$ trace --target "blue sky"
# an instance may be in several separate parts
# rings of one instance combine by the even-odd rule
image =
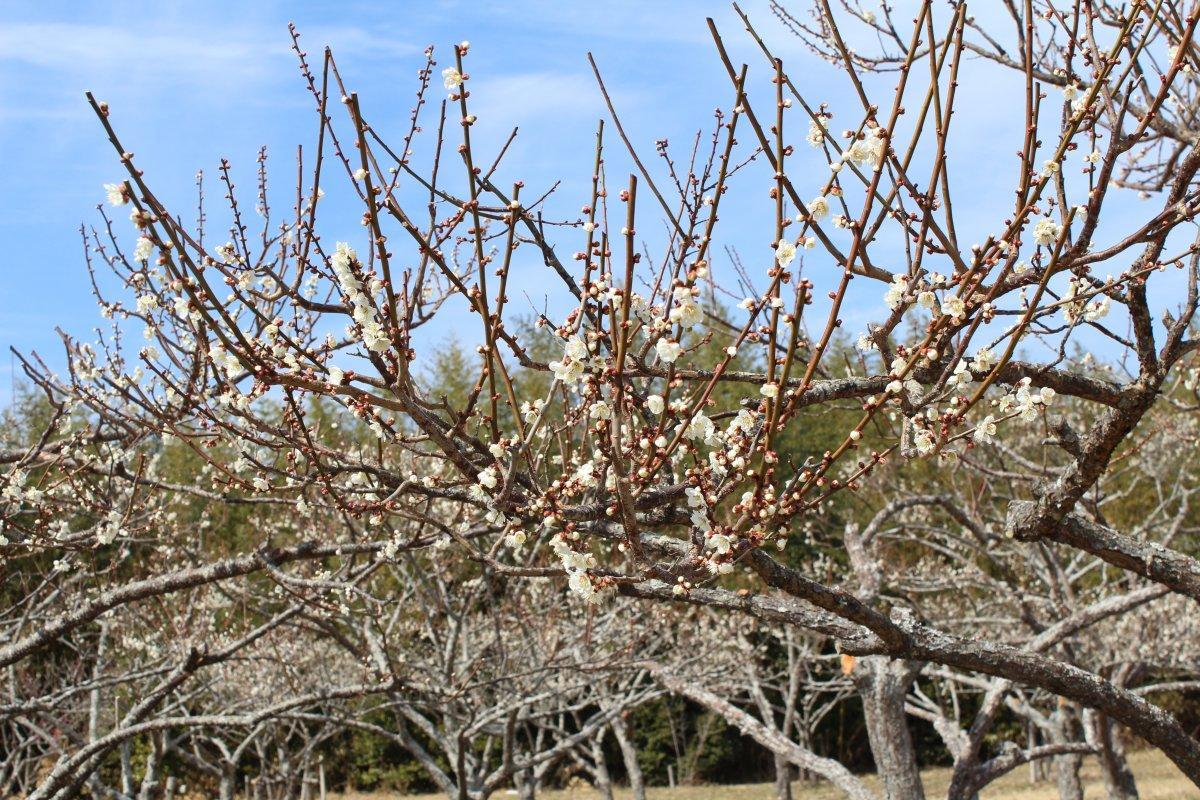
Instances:
[[[202,167],[212,181],[219,158],[229,157],[243,190],[252,187],[256,149],[268,146],[276,176],[277,206],[287,205],[296,144],[312,142],[315,116],[289,47],[287,23],[295,20],[312,55],[328,43],[374,124],[397,139],[403,134],[425,45],[434,44],[447,63],[454,42],[470,39],[471,86],[480,147],[493,150],[515,124],[522,128],[499,182],[523,179],[534,192],[563,177],[556,208],[573,215],[586,199],[595,121],[606,113],[585,57],[594,52],[631,137],[650,163],[659,137],[683,148],[699,128],[708,131],[715,106],[729,106],[731,90],[706,28],[705,16],[714,16],[735,58],[751,64],[752,98],[771,91],[764,62],[725,1],[463,2],[452,0],[421,2],[155,2],[57,3],[0,1],[0,244],[0,346],[43,352],[52,364],[60,363],[55,325],[85,337],[98,321],[84,268],[78,226],[97,223],[103,183],[121,179],[115,156],[83,98],[85,89],[111,104],[113,122],[159,195],[183,211],[194,207],[193,176]],[[973,65],[966,65],[952,154],[959,207],[969,206],[959,237],[995,230],[1009,205],[1019,139],[1020,76],[991,71],[989,82],[971,82]],[[812,55],[772,17],[765,0],[747,0],[744,6],[804,91],[849,112],[835,119],[834,129],[857,125],[857,103],[835,71]],[[761,190],[770,177],[764,169],[740,178],[751,187],[746,203],[722,210],[725,242],[759,255],[770,239],[771,205]],[[881,288],[851,305],[846,326],[855,331],[878,307]],[[629,169],[615,137],[609,137],[609,182]],[[1,393],[7,398],[11,358],[0,362]],[[823,161],[811,164],[814,188],[825,176]],[[893,77],[875,81],[886,104]],[[542,286],[543,277],[529,272],[522,288]],[[357,227],[357,209],[343,220],[351,233]],[[799,144],[805,124],[797,115],[792,123]],[[456,322],[448,319],[435,335],[450,335]]]
[[[654,138],[687,135],[710,122],[712,107],[728,104],[730,91],[708,37],[704,16],[713,13],[732,34],[732,12],[724,2],[477,3],[439,2],[0,3],[0,148],[4,155],[0,225],[0,344],[57,356],[56,324],[84,336],[98,320],[84,270],[78,226],[99,221],[93,206],[103,200],[102,184],[122,177],[113,152],[82,96],[87,89],[109,103],[119,132],[160,195],[190,211],[195,170],[203,167],[212,179],[219,157],[230,157],[244,187],[250,187],[256,148],[266,144],[278,173],[276,189],[286,191],[296,144],[312,142],[314,114],[289,46],[287,23],[295,20],[311,53],[331,44],[345,74],[373,118],[388,117],[399,136],[411,102],[424,47],[432,43],[447,58],[454,42],[471,40],[472,87],[484,145],[520,124],[522,133],[508,159],[507,180],[522,177],[534,188],[562,175],[577,189],[587,180],[594,127],[604,108],[585,58],[593,50],[613,90],[632,135],[651,152]],[[574,193],[569,208],[582,203],[582,192]],[[765,25],[772,21],[764,7],[758,15]]]

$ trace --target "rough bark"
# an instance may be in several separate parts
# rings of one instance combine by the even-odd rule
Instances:
[[[924,800],[924,791],[917,763],[905,709],[905,698],[917,671],[911,663],[873,656],[859,660],[852,675],[855,686],[862,701],[869,740],[876,767],[887,800]]]
[[[219,800],[234,800],[237,786],[237,774],[235,769],[230,765],[226,765],[222,770],[219,785]]]
[[[1124,744],[1113,724],[1104,714],[1086,713],[1085,720],[1089,738],[1094,744],[1098,752],[1101,774],[1109,800],[1139,800],[1139,795],[1135,778],[1126,760]]]
[[[532,769],[525,769],[517,772],[514,776],[514,782],[519,800],[535,800],[536,792],[536,783]]]
[[[644,777],[638,761],[636,748],[631,739],[625,721],[619,715],[614,718],[611,726],[621,752],[628,779],[633,800],[646,800],[646,791]]]
[[[1082,756],[1076,753],[1066,753],[1054,756],[1054,767],[1060,800],[1083,800],[1083,788],[1079,773],[1082,763]],[[1063,744],[1078,740],[1081,736],[1079,721],[1074,709],[1069,704],[1060,702],[1054,714],[1054,737],[1056,743]]]
[[[792,768],[789,762],[779,754],[775,754],[774,758],[775,778],[775,793],[777,800],[792,800],[791,782],[792,778]]]
[[[1082,757],[1076,754],[1066,754],[1054,757],[1054,764],[1056,775],[1056,783],[1060,800],[1083,800],[1084,795],[1079,773],[1082,762]]]
[[[603,740],[604,730],[602,729],[600,734],[592,739],[590,747],[594,768],[596,789],[604,800],[613,800],[613,789],[611,779],[603,749]]]
[[[1200,600],[1200,562],[1185,554],[1151,541],[1143,541],[1091,521],[1076,513],[1065,515],[1060,524],[1045,529],[1041,534],[1041,538],[1086,551],[1113,565],[1140,575],[1169,588],[1174,592]],[[1032,530],[1037,505],[1031,501],[1020,501],[1010,504],[1006,526],[1019,538],[1025,538],[1028,530]]]

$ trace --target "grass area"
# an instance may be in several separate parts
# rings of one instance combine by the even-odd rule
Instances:
[[[1155,750],[1131,754],[1130,763],[1136,777],[1142,800],[1200,800],[1200,791],[1188,781],[1171,762]],[[649,800],[774,800],[772,784],[757,784],[696,786],[675,788],[653,787],[648,790]],[[1058,794],[1052,782],[1032,784],[1028,781],[1028,767],[1020,767],[992,784],[980,796],[987,800],[1057,800]],[[1095,759],[1085,759],[1083,774],[1086,800],[1101,800],[1106,796]],[[832,800],[845,796],[828,785],[809,785],[795,784],[794,791],[795,800]],[[924,774],[927,798],[944,797],[950,775],[949,769],[929,769]],[[547,800],[582,800],[599,796],[588,788],[576,790],[550,791],[539,793],[538,797]],[[331,795],[332,800],[391,800],[402,795],[382,793],[352,793],[344,795]],[[617,799],[626,800],[629,796],[627,791],[617,790]],[[441,797],[445,795],[419,795],[426,798]],[[514,796],[500,792],[495,797]]]

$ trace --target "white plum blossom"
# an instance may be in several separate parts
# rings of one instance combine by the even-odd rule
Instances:
[[[133,256],[136,261],[144,262],[149,260],[153,252],[153,241],[147,237],[143,236],[137,240],[134,251]]]
[[[962,359],[956,364],[952,375],[949,381],[949,385],[960,387],[969,385],[973,379],[968,367],[966,360]]]
[[[549,366],[554,374],[556,380],[569,385],[577,383],[583,377],[583,366],[581,362],[577,362],[567,358],[561,360],[550,362]]]
[[[688,424],[684,432],[690,439],[702,441],[709,446],[714,446],[718,443],[720,435],[711,419],[702,413],[698,413]]]
[[[796,249],[793,243],[785,239],[781,239],[776,246],[775,255],[776,261],[780,268],[786,269],[795,257]]]
[[[1101,295],[1091,302],[1075,298],[1081,293],[1081,283],[1079,279],[1072,277],[1063,296],[1062,314],[1068,323],[1072,323],[1081,318],[1087,322],[1095,322],[1107,316],[1110,309],[1110,301],[1108,297]]]
[[[647,397],[647,406],[651,413],[657,415],[661,414],[663,411],[665,406],[664,399],[661,395],[653,394]]]
[[[724,555],[729,553],[732,548],[732,543],[731,539],[727,534],[710,534],[706,539],[706,544],[709,548],[714,550],[718,555]]]
[[[985,443],[990,440],[996,435],[997,429],[995,422],[995,418],[991,415],[987,415],[978,424],[972,436],[973,441],[978,444]]]
[[[1110,301],[1108,297],[1102,296],[1088,304],[1084,314],[1085,321],[1094,322],[1107,316],[1110,309]]]
[[[523,419],[528,423],[533,423],[538,419],[545,404],[544,400],[538,398],[531,402],[527,401],[522,403],[521,412]]]
[[[589,354],[587,345],[581,337],[575,336],[565,342],[564,356],[561,360],[550,362],[549,365],[557,380],[573,388],[582,379]]]
[[[490,466],[478,473],[477,478],[479,485],[487,489],[494,489],[498,484],[498,473],[495,467]]]
[[[884,302],[893,310],[898,308],[902,305],[904,297],[908,290],[908,278],[904,275],[895,275],[884,297]]]
[[[818,147],[822,145],[825,140],[826,132],[826,126],[824,118],[818,117],[810,120],[808,133],[806,137],[807,143],[813,147]]]
[[[575,551],[561,534],[557,534],[550,541],[551,548],[559,558],[562,565],[568,575],[568,585],[572,592],[589,602],[597,602],[599,598],[587,570],[595,566],[595,557],[590,553]]]
[[[582,362],[588,357],[589,351],[586,342],[579,336],[575,336],[566,341],[565,347],[566,356],[574,360]]]
[[[825,196],[817,196],[807,203],[806,207],[810,215],[814,221],[819,221],[826,217],[829,211],[829,204]]]
[[[1035,420],[1039,409],[1050,405],[1057,393],[1049,387],[1042,387],[1036,392],[1029,391],[1030,381],[1027,377],[1019,383],[1015,393],[1001,398],[998,407],[1003,414],[1015,409],[1022,420],[1029,421]]]
[[[914,435],[914,445],[918,454],[925,457],[934,451],[936,444],[934,436],[928,429],[918,428]]]
[[[866,166],[876,168],[881,164],[886,150],[886,139],[877,132],[873,135],[869,135],[862,139],[856,139],[843,156],[844,160],[851,161],[857,166]]]
[[[1036,223],[1033,232],[1035,244],[1048,246],[1054,242],[1058,237],[1062,229],[1060,225],[1048,218],[1043,218]]]
[[[597,594],[589,576],[586,572],[580,571],[568,571],[568,584],[570,589],[582,599],[588,602],[598,602]]]
[[[590,460],[581,464],[572,477],[582,486],[589,489],[596,488],[599,484],[599,476],[595,462]]]
[[[462,85],[463,81],[463,76],[455,67],[448,67],[442,71],[443,84],[446,90],[453,91]]]
[[[689,329],[700,323],[703,319],[703,313],[699,305],[694,301],[691,288],[686,286],[676,287],[673,293],[676,305],[672,309],[669,315],[670,321]]]
[[[1087,108],[1087,93],[1082,91],[1080,87],[1072,84],[1064,87],[1063,92],[1064,100],[1070,101],[1070,106],[1073,114],[1078,114]]]
[[[941,305],[941,309],[942,313],[950,317],[955,321],[960,321],[966,316],[966,307],[964,302],[960,296],[954,295],[945,299]]]
[[[350,301],[352,308],[352,317],[359,326],[363,343],[371,352],[384,352],[390,345],[390,341],[381,324],[376,320],[374,310],[367,289],[356,273],[353,264],[358,260],[355,252],[346,242],[337,242],[334,253],[330,260],[331,266],[344,296]]]
[[[126,204],[129,200],[124,183],[118,184],[108,183],[103,186],[107,196],[107,200],[111,206],[117,207]]]
[[[655,345],[655,349],[658,356],[662,361],[669,363],[674,363],[678,358],[682,352],[682,347],[680,343],[674,341],[664,337],[659,339]]]
[[[902,356],[896,356],[891,363],[890,372],[894,379],[886,386],[886,391],[891,394],[900,394],[905,391],[909,397],[915,397],[919,395],[921,390],[920,384],[912,376],[909,372],[906,376],[907,362]]]
[[[389,340],[382,327],[379,323],[372,320],[363,325],[363,341],[367,348],[373,352],[382,352],[388,349],[389,345]]]

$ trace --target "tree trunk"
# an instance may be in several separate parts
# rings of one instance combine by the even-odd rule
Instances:
[[[792,792],[791,788],[792,774],[792,768],[788,761],[776,753],[774,757],[775,777],[775,795],[778,800],[792,800]]]
[[[1083,800],[1084,795],[1079,773],[1082,762],[1082,756],[1078,754],[1055,756],[1056,779],[1060,800]]]
[[[1083,800],[1084,793],[1079,774],[1082,763],[1082,754],[1068,754],[1053,757],[1056,779],[1060,800]],[[1082,732],[1074,708],[1066,701],[1060,699],[1058,707],[1053,716],[1055,726],[1054,737],[1058,742],[1080,741]]]
[[[644,778],[637,757],[637,751],[630,737],[625,721],[618,715],[613,721],[611,726],[621,752],[628,779],[633,800],[646,800],[646,792]]]
[[[607,765],[603,747],[603,741],[605,730],[603,727],[599,734],[591,740],[591,755],[594,766],[595,782],[595,787],[604,800],[613,800],[613,790],[611,778]]]
[[[219,785],[219,800],[234,800],[235,796],[237,781],[237,773],[233,765],[223,765]],[[249,800],[249,794],[246,799]]]
[[[806,716],[796,727],[796,739],[798,744],[803,748],[812,751],[812,733]],[[816,782],[817,776],[806,768],[801,767],[796,770],[796,779],[802,783],[808,784]]]
[[[163,746],[157,737],[151,736],[151,749],[147,756],[143,777],[138,793],[138,800],[154,800],[158,794],[157,787],[163,753]]]
[[[869,740],[877,771],[887,800],[924,800],[924,793],[905,711],[905,696],[917,672],[910,663],[892,660],[883,656],[870,656],[858,660],[852,676],[863,705]]]
[[[1098,748],[1101,773],[1109,800],[1140,800],[1135,778],[1127,762],[1124,745],[1116,727],[1106,715],[1085,711],[1085,721],[1091,742]]]
[[[535,800],[536,790],[536,782],[533,769],[529,768],[519,772],[514,776],[514,780],[519,800]]]
[[[131,752],[131,741],[127,739],[121,743],[120,750],[121,778],[121,792],[127,797],[132,797],[134,792],[133,783],[133,774]]]
[[[1046,759],[1032,759],[1028,762],[1029,774],[1029,783],[1034,784],[1046,780]],[[1027,733],[1027,749],[1031,750],[1038,745],[1038,730],[1032,719],[1026,723]]]
[[[298,800],[300,787],[298,779],[300,775],[293,766],[289,755],[285,747],[280,747],[279,751],[280,755],[280,768],[283,775],[283,797],[287,800]]]

